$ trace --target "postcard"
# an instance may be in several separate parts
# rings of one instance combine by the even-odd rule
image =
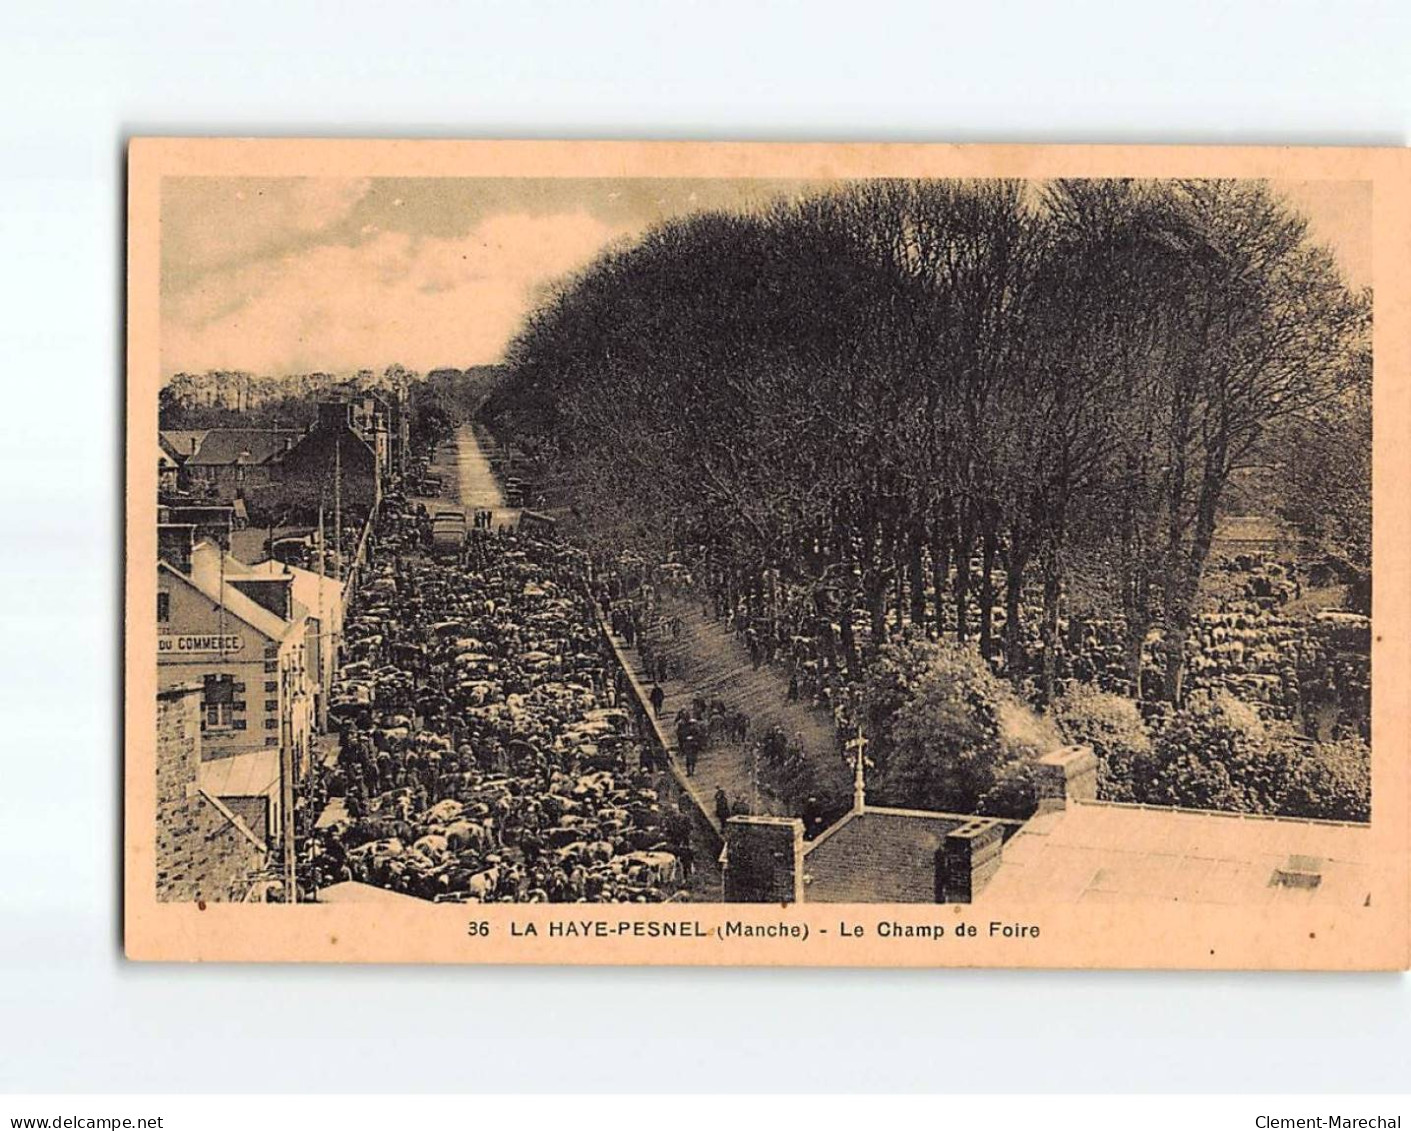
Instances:
[[[1408,335],[1411,300],[1411,161],[1396,149],[172,139],[129,143],[124,912],[127,956],[140,960],[729,965],[1403,969],[1411,964]]]

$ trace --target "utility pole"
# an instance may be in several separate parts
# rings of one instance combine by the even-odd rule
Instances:
[[[335,529],[335,576],[341,585],[343,578],[342,541],[341,508],[341,436],[335,436],[335,443],[334,517]]]
[[[281,806],[283,813],[282,846],[284,879],[287,905],[297,903],[296,858],[296,824],[292,719],[292,702],[293,688],[289,685],[287,669],[281,669],[283,711],[282,716],[280,752]]]
[[[325,678],[332,668],[334,657],[329,650],[334,647],[333,634],[325,617],[324,588],[326,570],[325,559],[325,532],[323,494],[321,490],[318,527],[316,540],[318,591],[319,648],[318,652],[319,668],[317,675],[318,680],[320,709],[319,725],[320,733],[327,733],[329,681]]]

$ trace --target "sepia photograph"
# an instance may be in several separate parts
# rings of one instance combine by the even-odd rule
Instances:
[[[555,146],[137,141],[131,152],[128,628],[128,741],[129,891],[168,916],[222,910],[261,958],[263,923],[300,938],[294,906],[232,919],[226,905],[334,906],[344,922],[455,924],[436,960],[757,961],[761,943],[801,943],[767,961],[1073,964],[1085,920],[1108,938],[1091,963],[1183,964],[1204,951],[1163,949],[1161,919],[1342,925],[1339,949],[1264,955],[1270,965],[1406,963],[1405,731],[1374,730],[1373,655],[1374,182],[1406,164],[1374,151],[1224,151],[1224,161],[1181,160],[1189,151],[1047,152],[1052,175],[1011,174],[1024,153],[896,147]],[[330,961],[355,954],[307,928]],[[880,905],[846,920],[824,905]],[[1046,959],[1054,915],[1067,945]],[[311,156],[348,172],[298,172]]]
[[[4,342],[0,858],[0,1127],[100,1131],[541,1126],[611,1131],[668,1120],[673,1131],[976,1125],[982,1131],[1401,1131],[1411,1110],[1411,168],[1407,5],[1042,3],[470,0],[19,4],[0,18]]]

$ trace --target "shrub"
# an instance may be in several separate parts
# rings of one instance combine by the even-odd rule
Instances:
[[[1280,801],[1279,812],[1288,816],[1362,822],[1370,820],[1371,750],[1367,744],[1355,737],[1308,747],[1293,747],[1290,752],[1284,792]]]
[[[1136,762],[1151,755],[1151,738],[1137,705],[1130,699],[1104,692],[1089,685],[1078,684],[1054,701],[1052,714],[1067,743],[1091,746],[1099,765],[1099,795],[1103,800],[1125,802],[1136,801],[1134,774]]]
[[[946,650],[947,645],[931,641],[917,634],[908,634],[881,647],[868,665],[860,690],[860,718],[871,741],[867,755],[880,765],[886,760],[891,727],[897,712],[913,698],[922,675],[936,663]]]
[[[1023,819],[1030,817],[1038,808],[1037,771],[1033,760],[1021,757],[1013,759],[1002,765],[996,772],[993,783],[978,800],[977,812],[988,816]]]
[[[1276,813],[1284,791],[1286,757],[1273,743],[1254,709],[1222,692],[1213,696],[1193,696],[1190,703],[1167,719],[1156,735],[1149,755],[1136,757],[1133,766],[1134,800],[1144,803],[1256,813]]]
[[[965,813],[979,812],[982,798],[1007,812],[1023,808],[1027,794],[1023,778],[1015,764],[1028,762],[1058,739],[1055,730],[1016,699],[1006,684],[998,679],[975,650],[948,643],[928,644],[927,661],[910,684],[908,697],[895,711],[886,732],[887,761],[882,769],[880,791],[892,804]],[[994,792],[1003,777],[1004,789]]]

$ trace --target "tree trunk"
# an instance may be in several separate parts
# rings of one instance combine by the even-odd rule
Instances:
[[[850,598],[844,601],[840,616],[840,637],[849,679],[855,681],[861,679],[860,658],[853,627],[853,603]]]
[[[1131,683],[1131,694],[1138,704],[1143,700],[1141,681],[1144,645],[1147,628],[1146,618],[1139,619],[1133,618],[1128,621],[1124,634],[1123,648],[1124,664],[1128,678]]]
[[[1163,616],[1166,685],[1165,692],[1167,700],[1178,707],[1184,702],[1185,649],[1194,615],[1203,570],[1213,542],[1219,500],[1225,477],[1223,471],[1224,453],[1211,455],[1202,484],[1191,546],[1188,554],[1182,555],[1178,543],[1168,559]]]
[[[934,602],[934,624],[936,638],[941,637],[946,630],[946,621],[943,604],[943,598],[950,571],[949,554],[950,541],[949,534],[939,517],[934,522],[931,533],[930,553]]]
[[[1043,653],[1041,696],[1044,704],[1051,703],[1056,693],[1059,608],[1061,595],[1061,572],[1057,561],[1051,556],[1044,564],[1044,603],[1042,627]]]
[[[1145,481],[1146,473],[1142,455],[1133,451],[1126,459],[1126,479],[1129,489],[1123,499],[1120,526],[1120,554],[1121,596],[1124,620],[1123,659],[1126,676],[1130,683],[1130,694],[1139,703],[1143,700],[1142,663],[1145,639],[1150,627],[1150,580],[1148,562],[1148,541],[1138,506],[1136,487]]]
[[[920,522],[913,522],[910,532],[908,547],[907,574],[910,586],[910,614],[913,625],[923,625],[926,619],[925,578],[922,561],[924,533]]]
[[[982,564],[980,602],[979,645],[982,656],[989,660],[993,654],[993,609],[995,598],[993,575],[997,547],[995,532],[988,522],[982,538]]]
[[[891,562],[894,572],[895,590],[894,594],[895,608],[895,625],[899,634],[904,626],[907,603],[907,561],[905,553],[906,542],[900,524],[893,531]]]
[[[869,619],[870,647],[874,649],[884,641],[887,584],[882,564],[885,560],[883,533],[875,521],[869,518],[865,527],[863,543],[863,595]]]
[[[955,634],[958,642],[965,643],[969,638],[968,598],[970,582],[970,567],[969,554],[957,552],[952,584],[952,593],[955,606],[956,623]]]
[[[1022,680],[1024,667],[1024,654],[1022,630],[1022,599],[1023,577],[1026,563],[1024,555],[1011,551],[1006,580],[1005,668],[1011,682],[1017,688]]]

